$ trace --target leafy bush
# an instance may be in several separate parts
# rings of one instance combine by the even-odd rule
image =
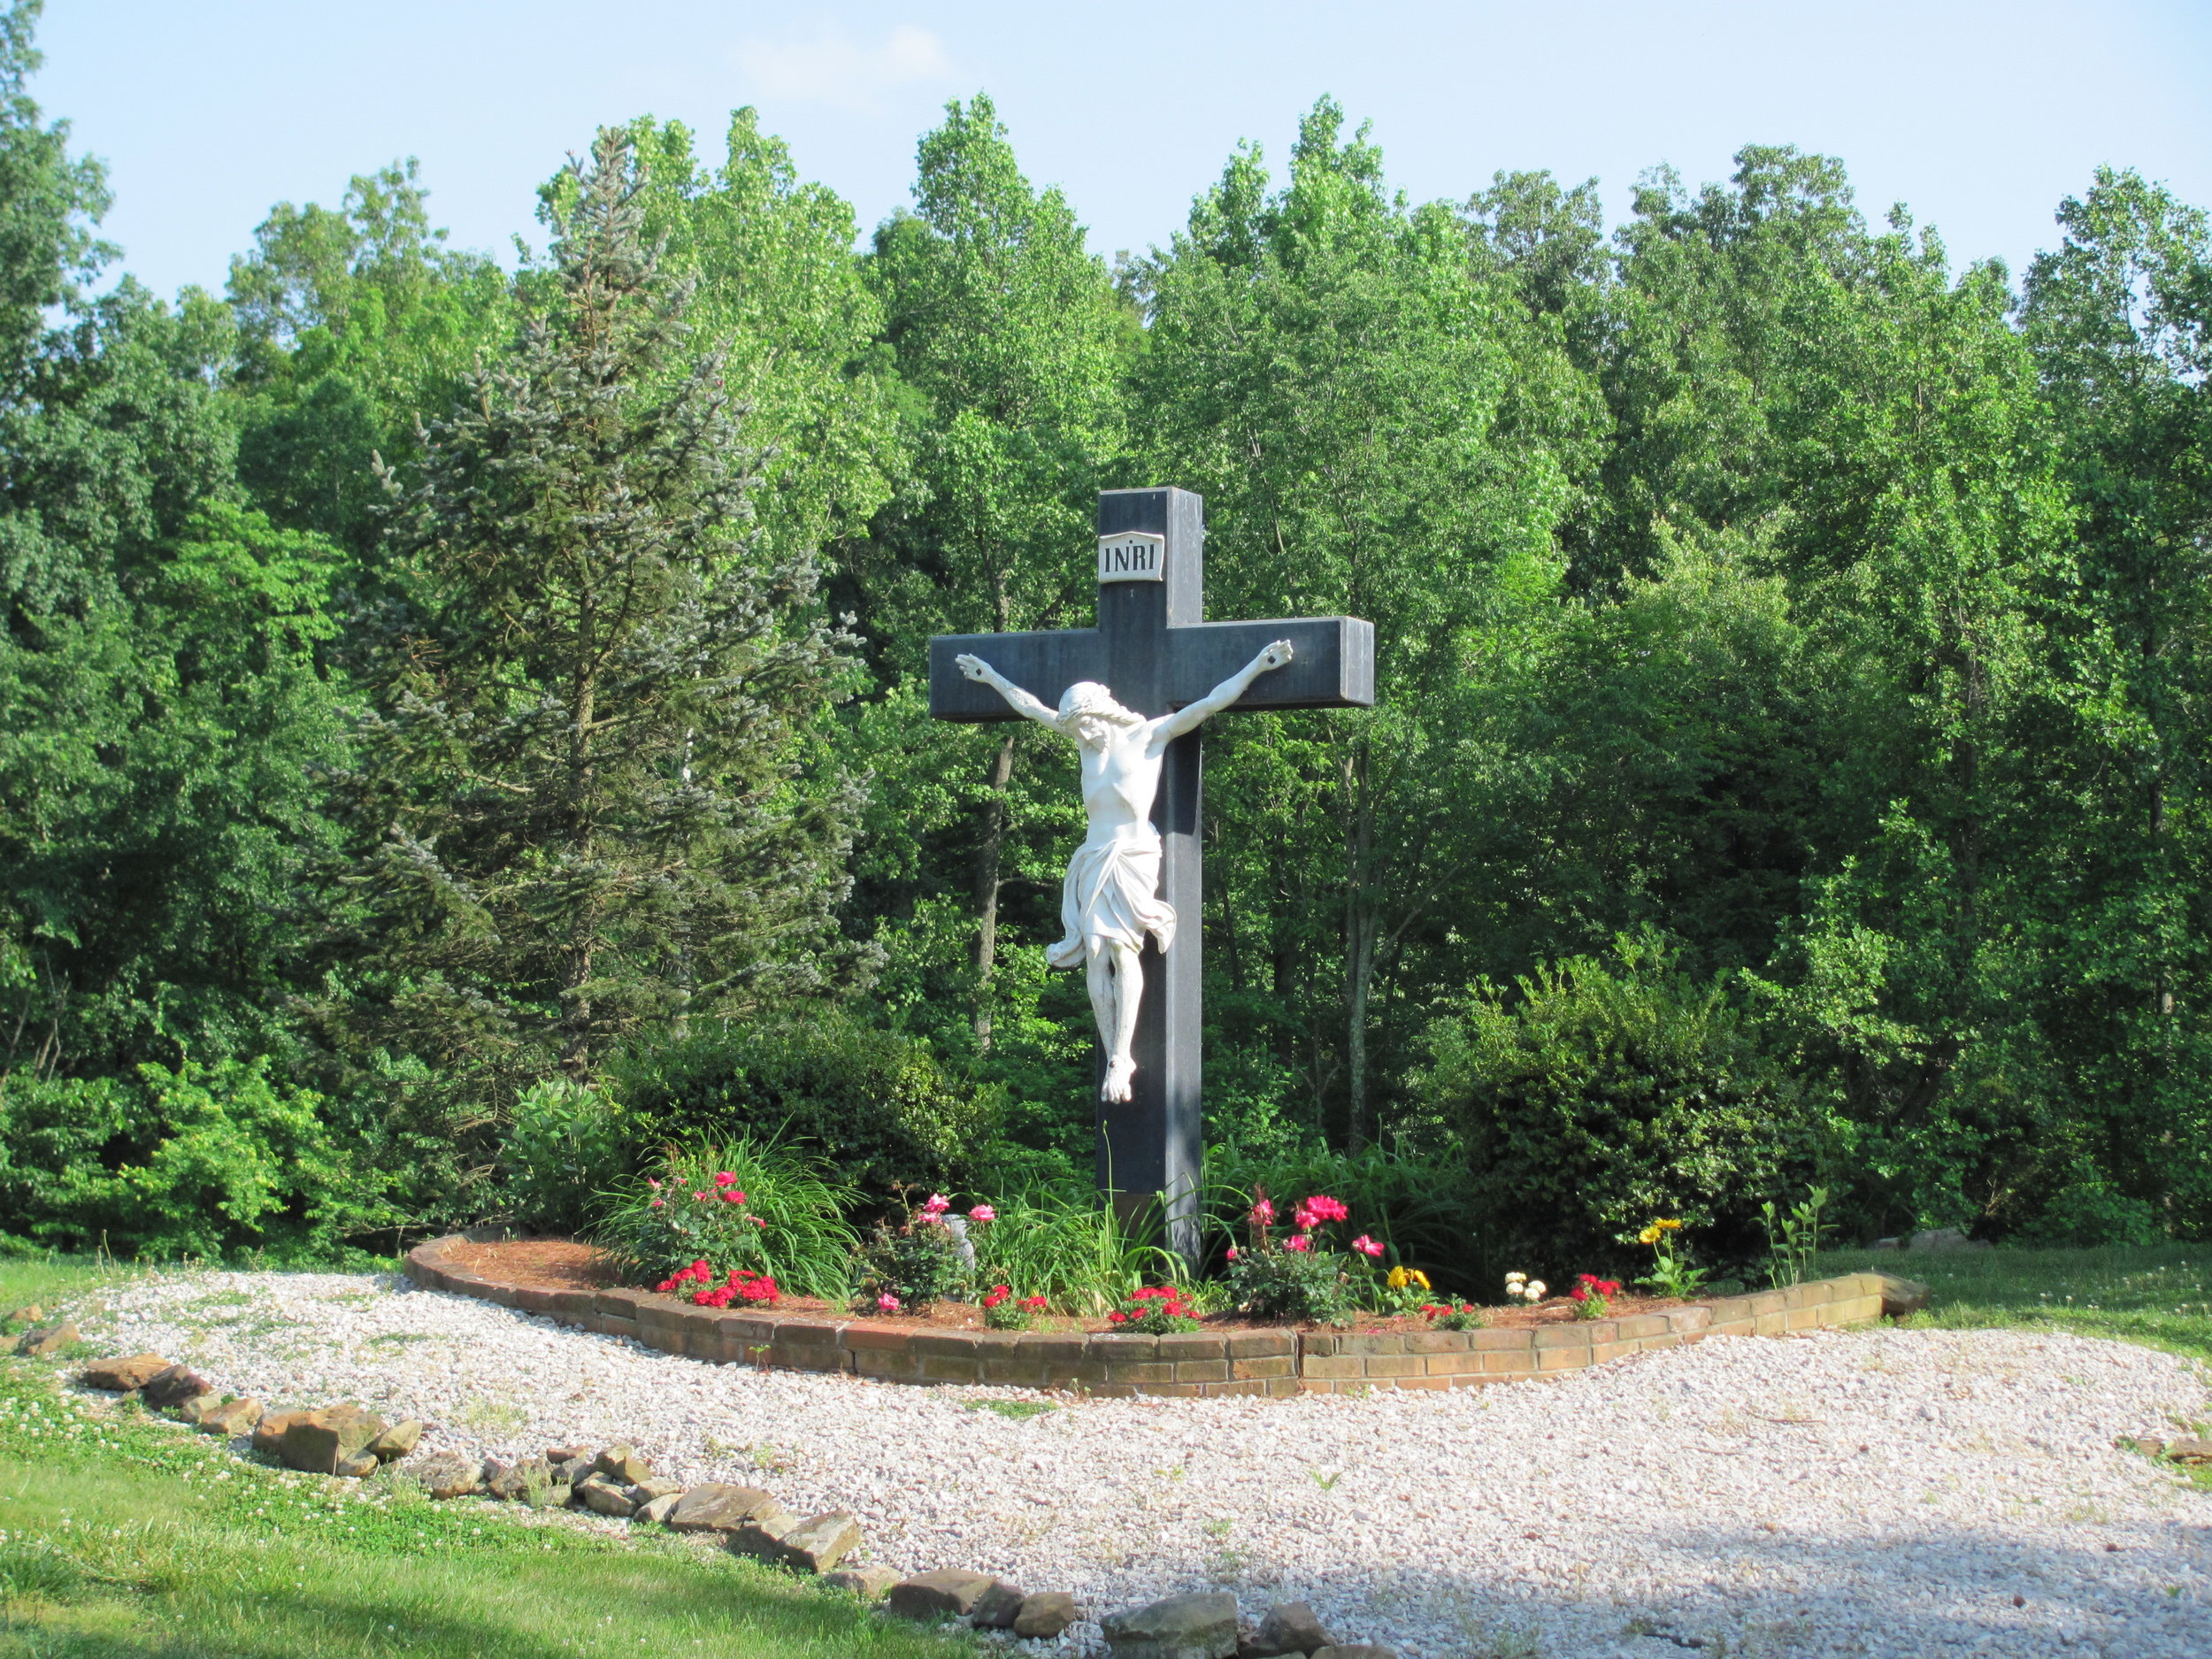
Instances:
[[[768,1136],[818,1152],[841,1181],[877,1205],[889,1208],[906,1183],[949,1187],[964,1184],[995,1133],[995,1102],[956,1085],[924,1044],[861,1025],[841,1012],[825,1010],[807,1019],[768,1026],[726,1028],[623,1056],[611,1070],[610,1085],[630,1114],[634,1143]]]
[[[1433,1063],[1409,1083],[1431,1125],[1455,1141],[1464,1162],[1463,1189],[1489,1231],[1491,1249],[1563,1271],[1579,1263],[1630,1264],[1621,1243],[1655,1213],[1680,1217],[1700,1230],[1724,1260],[1763,1254],[1757,1220],[1761,1202],[1816,1175],[1825,1141],[1823,1120],[1805,1104],[1794,1079],[1718,979],[1702,983],[1677,970],[1666,951],[1649,940],[1621,939],[1614,963],[1578,957],[1519,979],[1513,997],[1483,984],[1457,1011],[1433,1023],[1425,1036]]]
[[[843,1215],[850,1193],[804,1155],[780,1144],[740,1139],[722,1146],[669,1148],[644,1176],[628,1178],[599,1198],[604,1216],[591,1234],[638,1283],[657,1284],[703,1258],[718,1278],[733,1270],[768,1273],[786,1293],[841,1302],[849,1293],[850,1263],[857,1240]]]
[[[1228,1284],[1237,1309],[1259,1319],[1340,1324],[1350,1319],[1357,1294],[1349,1270],[1355,1265],[1352,1257],[1331,1248],[1318,1228],[1346,1220],[1348,1208],[1333,1198],[1316,1194],[1294,1210],[1294,1229],[1277,1238],[1278,1218],[1273,1203],[1262,1190],[1248,1213],[1248,1242],[1229,1251]]]
[[[1358,1153],[1313,1152],[1301,1156],[1255,1156],[1234,1148],[1210,1148],[1206,1165],[1209,1216],[1218,1235],[1233,1239],[1258,1193],[1327,1193],[1341,1200],[1349,1212],[1349,1227],[1385,1241],[1400,1263],[1446,1286],[1470,1286],[1495,1280],[1484,1248],[1487,1227],[1475,1203],[1463,1164],[1454,1157],[1417,1156],[1372,1144]]]
[[[2039,1217],[2024,1234],[2023,1242],[2060,1247],[2147,1246],[2164,1241],[2164,1231],[2158,1212],[2148,1203],[2116,1192],[2101,1185],[2076,1185],[2059,1191],[2047,1201]]]
[[[518,1225],[541,1232],[580,1232],[592,1221],[594,1194],[626,1173],[626,1116],[605,1094],[562,1078],[534,1085],[518,1097],[501,1156],[509,1206]]]
[[[937,1301],[960,1298],[971,1289],[974,1276],[954,1233],[935,1219],[916,1211],[895,1227],[888,1219],[877,1222],[872,1236],[860,1252],[860,1299],[863,1306],[884,1312],[921,1312]]]
[[[173,1071],[151,1063],[138,1068],[138,1077],[34,1080],[18,1073],[0,1087],[0,1208],[10,1231],[35,1244],[75,1251],[102,1245],[117,1255],[217,1256],[249,1247],[323,1258],[344,1251],[348,1237],[390,1224],[378,1175],[334,1145],[316,1093],[272,1084],[266,1056],[204,1065],[187,1059]]]

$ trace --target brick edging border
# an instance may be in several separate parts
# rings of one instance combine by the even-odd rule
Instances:
[[[1563,1372],[1715,1335],[1762,1335],[1865,1322],[1925,1306],[1925,1287],[1884,1273],[1863,1272],[1645,1314],[1566,1324],[1451,1332],[1325,1333],[1278,1329],[1168,1335],[922,1332],[890,1329],[864,1319],[839,1320],[695,1308],[672,1296],[635,1290],[547,1291],[503,1283],[447,1263],[453,1246],[506,1238],[505,1230],[484,1229],[430,1240],[408,1252],[403,1271],[418,1285],[485,1300],[601,1333],[630,1337],[660,1350],[714,1362],[831,1372],[912,1384],[982,1383],[1087,1393],[1100,1397],[1263,1395],[1463,1386]]]

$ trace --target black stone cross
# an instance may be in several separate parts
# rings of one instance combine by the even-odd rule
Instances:
[[[1261,675],[1231,710],[1371,706],[1374,699],[1372,626],[1351,617],[1210,623],[1202,619],[1202,498],[1175,488],[1106,491],[1100,495],[1097,623],[1095,628],[933,637],[930,649],[930,711],[934,718],[971,723],[1020,718],[993,687],[965,679],[953,659],[971,652],[1050,706],[1077,680],[1102,681],[1125,706],[1152,718],[1200,699],[1278,638],[1292,641],[1293,662]],[[1144,987],[1134,1047],[1133,1098],[1126,1103],[1097,1102],[1097,1181],[1125,1207],[1158,1196],[1167,1213],[1170,1241],[1187,1255],[1195,1255],[1202,1146],[1201,1083],[1202,973],[1201,733],[1191,732],[1170,745],[1151,817],[1164,843],[1160,893],[1179,916],[1173,946],[1164,956],[1150,939],[1143,949]]]

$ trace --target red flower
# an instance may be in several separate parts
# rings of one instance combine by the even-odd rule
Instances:
[[[1348,1210],[1342,1202],[1325,1194],[1314,1194],[1307,1198],[1302,1208],[1311,1212],[1318,1221],[1338,1222],[1348,1220]]]
[[[1311,1242],[1309,1237],[1303,1234],[1297,1234],[1284,1240],[1284,1247],[1286,1250],[1302,1252],[1310,1250]]]
[[[997,1307],[1011,1294],[1010,1287],[1003,1283],[994,1286],[983,1300],[982,1306],[987,1310]]]
[[[1042,1295],[1034,1295],[1030,1297],[1021,1299],[1018,1305],[1024,1310],[1034,1313],[1043,1311],[1048,1306],[1047,1298]]]
[[[1109,1323],[1116,1325],[1125,1323],[1128,1316],[1119,1311],[1112,1311],[1106,1316]]]

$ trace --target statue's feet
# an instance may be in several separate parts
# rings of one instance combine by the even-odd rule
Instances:
[[[1110,1059],[1101,1093],[1101,1098],[1110,1102],[1128,1102],[1133,1097],[1132,1079],[1135,1068],[1133,1061],[1124,1058]]]

